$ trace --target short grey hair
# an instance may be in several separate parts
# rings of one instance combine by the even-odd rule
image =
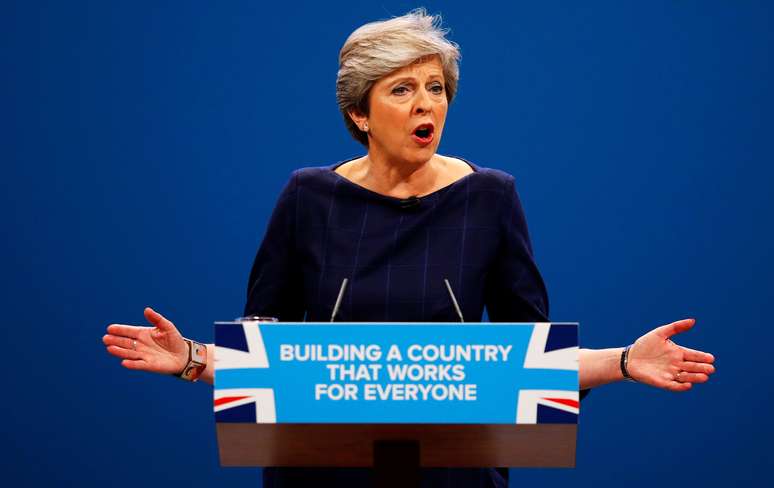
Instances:
[[[368,138],[351,119],[348,112],[356,110],[365,115],[369,114],[368,96],[373,84],[379,79],[420,59],[436,55],[440,56],[445,82],[445,91],[448,102],[452,101],[457,90],[459,75],[458,62],[460,58],[459,46],[445,37],[449,29],[441,29],[441,15],[430,16],[424,9],[416,9],[402,16],[366,24],[358,28],[348,37],[339,54],[339,67],[336,86],[337,101],[348,130],[357,141],[368,148]]]

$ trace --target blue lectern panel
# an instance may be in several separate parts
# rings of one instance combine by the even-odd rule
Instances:
[[[214,405],[217,422],[292,423],[379,423],[496,424],[578,423],[578,357],[577,324],[514,323],[459,324],[419,323],[294,323],[224,322],[215,324],[216,353]]]

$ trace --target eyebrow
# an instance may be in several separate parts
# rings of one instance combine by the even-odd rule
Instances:
[[[416,77],[409,76],[405,76],[388,81],[390,85],[402,82],[409,81],[416,81]],[[435,81],[439,81],[443,80],[443,74],[434,74],[429,77],[429,82]]]

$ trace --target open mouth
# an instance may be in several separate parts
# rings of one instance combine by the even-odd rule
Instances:
[[[431,124],[421,124],[413,131],[412,136],[414,140],[423,145],[429,144],[433,140],[434,126]]]

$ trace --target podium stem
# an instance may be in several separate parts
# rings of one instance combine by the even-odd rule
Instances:
[[[393,488],[397,486],[408,488],[419,488],[421,483],[420,468],[420,449],[419,442],[415,440],[380,440],[374,442],[374,480],[373,487],[378,488]]]

